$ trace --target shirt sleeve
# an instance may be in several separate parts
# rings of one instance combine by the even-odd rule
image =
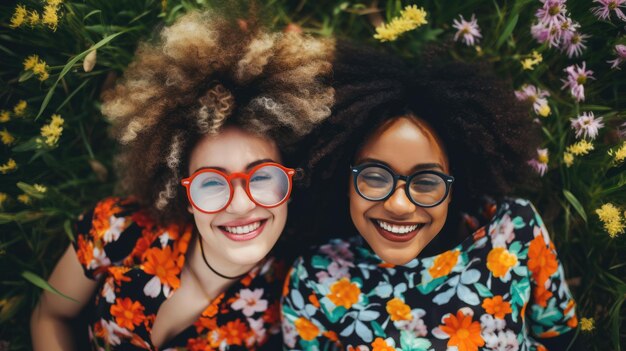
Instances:
[[[125,216],[126,212],[122,205],[123,200],[116,198],[108,198],[98,203],[94,208],[81,215],[75,225],[75,239],[72,244],[74,248],[79,262],[83,268],[85,276],[91,279],[95,280],[112,265],[112,261],[116,261],[116,257],[121,255],[118,252],[121,247],[118,244],[121,234],[129,225],[129,218]]]
[[[327,319],[319,303],[318,295],[311,286],[313,282],[309,277],[309,271],[305,266],[303,258],[298,258],[288,274],[286,279],[281,302],[282,312],[281,316],[283,335],[283,350],[295,351],[343,350],[335,332],[326,329]]]
[[[533,335],[539,338],[553,338],[577,328],[578,324],[575,308],[575,303],[565,279],[563,267],[557,256],[555,247],[540,216],[533,205],[528,203],[528,223],[533,232],[528,248],[528,266],[531,289],[530,303],[526,307],[526,316],[529,320],[530,330]]]

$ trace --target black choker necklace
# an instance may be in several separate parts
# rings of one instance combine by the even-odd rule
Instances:
[[[224,275],[218,272],[209,264],[207,259],[206,259],[203,247],[201,235],[198,235],[200,248],[201,250],[202,257],[207,267],[214,273],[220,277],[231,280],[237,279],[241,279],[249,273],[245,273],[234,277]]]

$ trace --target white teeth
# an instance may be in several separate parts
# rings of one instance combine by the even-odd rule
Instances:
[[[261,220],[244,226],[223,226],[224,229],[230,233],[235,234],[246,234],[251,232],[259,228],[261,224]]]
[[[387,231],[397,234],[405,234],[413,231],[419,227],[423,225],[421,224],[417,224],[408,226],[396,225],[385,222],[380,220],[376,220],[376,223],[382,228]]]

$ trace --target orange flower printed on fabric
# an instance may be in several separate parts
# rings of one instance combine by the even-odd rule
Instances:
[[[379,337],[377,338],[376,338],[372,344],[373,350],[371,351],[396,351],[395,347],[392,346],[387,344],[387,342],[383,339]]]
[[[178,276],[180,269],[176,262],[177,255],[173,255],[171,248],[168,246],[163,249],[157,248],[152,248],[148,250],[144,256],[146,258],[142,268],[146,273],[157,276],[163,285],[165,284],[175,289],[179,287],[180,283]]]
[[[479,346],[480,347],[484,346],[485,342],[481,335],[481,324],[477,321],[472,321],[472,316],[463,314],[462,310],[459,310],[456,315],[451,314],[443,320],[444,324],[438,327],[444,332],[450,336],[447,347],[456,346],[459,351],[477,351]]]
[[[145,317],[144,313],[144,306],[140,302],[136,301],[133,302],[130,298],[116,298],[116,304],[111,306],[110,311],[111,315],[115,317],[115,321],[119,326],[132,331],[133,330],[144,321]]]
[[[127,276],[123,275],[126,273],[131,269],[127,267],[122,267],[114,266],[108,268],[109,273],[113,276],[114,280],[117,285],[121,285],[122,282],[130,282],[131,278]]]
[[[502,296],[497,295],[492,298],[486,298],[483,302],[482,306],[486,311],[488,313],[492,315],[498,319],[504,319],[506,314],[512,313],[511,306],[509,302],[503,300]]]
[[[320,308],[320,304],[318,299],[316,295],[312,292],[308,297],[309,302],[314,306],[317,308]]]
[[[439,255],[435,258],[432,266],[429,270],[429,273],[433,279],[436,279],[448,275],[457,263],[460,252],[459,250],[449,250]]]
[[[413,316],[412,316],[410,307],[406,304],[399,298],[394,298],[389,300],[386,305],[386,309],[389,314],[392,321],[412,320]]]
[[[311,321],[303,317],[301,317],[296,320],[294,324],[299,335],[303,340],[310,341],[315,339],[319,335],[320,331],[318,327],[314,325]]]
[[[545,288],[544,285],[539,285],[534,289],[533,290],[533,296],[534,302],[538,305],[542,307],[547,307],[547,302],[553,295],[553,293]]]
[[[354,303],[358,302],[361,291],[358,285],[355,283],[350,282],[350,280],[344,277],[340,280],[334,283],[330,287],[330,293],[326,296],[337,306],[342,306],[348,310]]]
[[[106,232],[110,227],[110,218],[122,210],[119,206],[120,199],[112,197],[113,198],[108,198],[102,201],[95,207],[93,215],[92,224],[92,228],[91,232],[93,236],[96,240],[102,240],[102,238]]]
[[[85,240],[83,235],[79,235],[77,241],[78,246],[77,255],[79,261],[84,267],[88,267],[90,263],[94,258],[93,251],[94,251],[93,242]]]
[[[545,242],[542,235],[537,235],[530,243],[528,254],[529,259],[528,262],[528,267],[532,274],[538,285],[544,285],[551,275],[552,275],[558,270],[558,263],[556,259],[556,255],[553,250],[546,246]]]
[[[220,335],[223,340],[226,340],[227,345],[242,345],[245,340],[250,336],[250,331],[245,323],[243,323],[239,318],[234,321],[230,321],[224,326],[220,328]]]
[[[487,262],[486,266],[492,273],[494,277],[499,278],[506,276],[510,269],[515,266],[518,262],[517,256],[509,252],[506,248],[501,247],[497,247],[492,249],[489,253],[487,257]]]

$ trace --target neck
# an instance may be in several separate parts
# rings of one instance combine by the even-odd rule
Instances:
[[[205,262],[202,256],[202,251],[198,242],[202,239],[198,232],[194,234],[200,239],[192,239],[190,243],[189,254],[187,260],[187,266],[197,278],[199,283],[205,292],[213,298],[225,290],[235,282],[239,280],[240,276],[244,275],[254,267],[254,265],[249,266],[234,266],[223,260],[218,256],[211,253],[207,246],[206,242],[204,242],[204,251],[207,261],[215,271],[225,276],[237,278],[231,279],[225,278],[217,274],[210,269]]]

